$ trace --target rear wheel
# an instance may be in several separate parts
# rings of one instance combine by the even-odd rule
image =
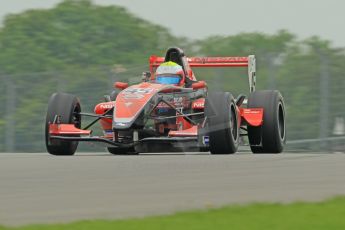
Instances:
[[[279,91],[274,90],[266,90],[262,91],[256,91],[251,93],[248,99],[248,108],[264,108],[263,125],[259,127],[248,126],[248,137],[251,149],[253,153],[281,153],[285,144],[286,140],[285,115],[285,110],[283,98]]]
[[[49,124],[53,123],[56,116],[59,116],[61,124],[74,124],[76,128],[81,128],[81,118],[80,114],[81,110],[79,99],[73,95],[68,94],[64,93],[54,93],[51,97],[49,101],[47,113],[46,117],[45,130],[45,137],[46,147],[49,154],[56,155],[73,155],[76,150],[78,145],[78,141],[51,140],[49,138]]]
[[[235,101],[231,93],[218,92],[213,93],[209,93],[206,100],[205,105],[205,115],[207,116],[208,126],[209,144],[210,152],[213,154],[229,154],[234,153],[237,151],[239,144],[239,133],[238,116]]]

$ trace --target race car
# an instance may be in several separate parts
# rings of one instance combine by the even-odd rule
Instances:
[[[208,151],[212,154],[231,154],[237,152],[239,145],[247,143],[253,153],[281,153],[286,142],[285,113],[284,101],[280,92],[276,90],[255,91],[256,79],[256,64],[254,55],[243,57],[187,57],[181,48],[173,47],[168,49],[164,57],[152,55],[149,59],[149,72],[145,72],[142,83],[130,85],[124,82],[115,82],[114,87],[117,91],[110,96],[105,96],[105,101],[96,105],[93,113],[82,113],[79,99],[74,95],[63,93],[54,93],[49,100],[45,126],[45,140],[48,153],[55,155],[73,155],[76,151],[79,142],[103,142],[111,154],[132,154],[156,152],[193,152]],[[236,97],[229,92],[210,92],[205,81],[198,81],[192,69],[198,67],[248,67],[249,95],[241,94]],[[98,121],[104,131],[102,136],[93,136],[91,128]],[[161,75],[161,70],[171,68],[179,71],[179,75]],[[82,119],[85,115],[96,118],[89,124],[82,126]],[[243,141],[243,136],[248,136],[248,141]]]

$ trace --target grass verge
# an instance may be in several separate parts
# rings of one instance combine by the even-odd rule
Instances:
[[[345,229],[345,197],[338,197],[323,202],[311,203],[300,202],[289,204],[268,204],[262,203],[246,205],[234,205],[221,208],[207,210],[176,213],[172,215],[120,220],[100,220],[80,221],[67,224],[31,225],[16,228],[4,227],[0,227],[0,230],[56,230],[60,229],[75,230],[106,230],[115,229],[132,230],[136,229],[145,230],[165,229],[163,230],[177,229],[181,230],[185,229],[192,230],[215,229],[219,230],[252,229],[277,229],[281,230],[288,229],[318,230],[341,229]]]

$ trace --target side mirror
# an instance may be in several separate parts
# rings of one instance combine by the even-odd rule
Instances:
[[[192,84],[192,89],[195,90],[203,88],[206,88],[207,86],[206,82],[204,81],[199,81]]]
[[[125,89],[129,86],[128,83],[122,82],[115,82],[114,87],[114,88],[121,89],[121,90]]]

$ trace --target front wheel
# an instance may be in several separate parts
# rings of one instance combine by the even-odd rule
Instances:
[[[209,137],[209,147],[211,154],[231,154],[237,152],[239,144],[239,126],[237,110],[236,104],[234,98],[231,93],[225,92],[216,92],[214,93],[208,93],[205,104],[205,115],[207,116],[208,126],[207,130]]]
[[[282,153],[286,140],[285,114],[285,110],[284,101],[282,96],[279,91],[273,90],[264,90],[262,91],[256,91],[251,93],[248,99],[248,108],[263,108],[263,122],[262,126],[258,127],[248,126],[248,137],[251,149],[253,153]]]
[[[49,101],[45,125],[45,136],[46,148],[48,152],[53,155],[73,155],[76,150],[78,145],[78,141],[53,140],[49,139],[49,124],[53,123],[56,116],[59,116],[61,124],[74,124],[76,128],[81,128],[81,118],[80,114],[81,110],[79,99],[73,95],[64,93],[54,93],[51,97]]]

